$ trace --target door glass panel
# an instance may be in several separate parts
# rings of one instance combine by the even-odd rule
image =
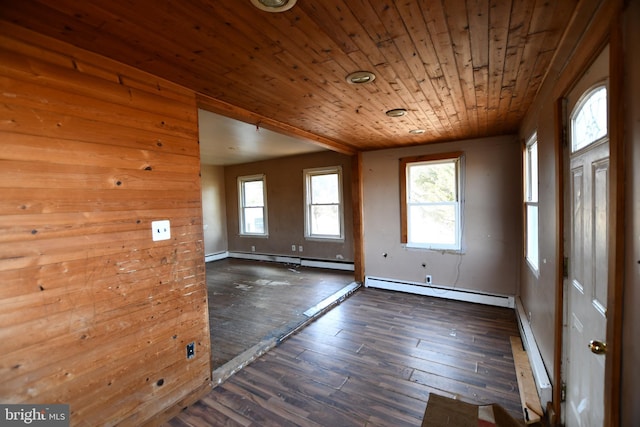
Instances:
[[[578,104],[578,108],[574,114],[572,120],[572,152],[577,151],[598,140],[607,135],[607,94],[605,86],[601,86],[588,93],[582,101]]]

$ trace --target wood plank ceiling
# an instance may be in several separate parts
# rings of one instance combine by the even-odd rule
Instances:
[[[292,135],[314,139],[321,144],[346,153],[516,132],[542,81],[567,23],[571,18],[578,0],[299,0],[293,8],[283,13],[268,13],[255,8],[249,0],[140,0],[130,1],[24,0],[0,3],[0,18],[32,29],[133,66],[182,85],[202,95],[204,106],[225,115]],[[374,72],[377,79],[365,85],[347,84],[345,76],[360,69]],[[409,113],[399,118],[387,117],[385,111],[404,107]],[[422,128],[425,132],[416,136],[409,131]]]

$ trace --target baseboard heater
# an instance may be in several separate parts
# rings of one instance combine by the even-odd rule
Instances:
[[[470,302],[503,307],[514,308],[514,296],[509,296],[488,294],[464,289],[457,289],[431,285],[414,282],[399,281],[391,279],[365,276],[365,287],[369,287],[382,289],[399,291],[427,296]]]
[[[552,388],[551,383],[533,333],[520,298],[516,299],[516,313],[518,321],[518,325],[523,345],[526,351],[532,371],[538,394],[544,409],[547,403],[552,401]]]
[[[209,254],[205,255],[205,263],[208,262],[224,259],[228,257],[229,257],[229,252],[225,251],[224,252],[214,253]]]
[[[352,262],[324,260],[310,259],[296,257],[277,255],[237,252],[227,252],[227,257],[234,258],[275,262],[311,267],[323,268],[348,271],[354,271],[354,265]]]

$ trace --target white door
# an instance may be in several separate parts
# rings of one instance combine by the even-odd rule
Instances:
[[[565,409],[566,426],[594,427],[603,425],[607,308],[609,187],[610,183],[606,77],[608,68],[608,50],[606,48],[568,98],[569,124],[569,174],[565,188],[568,193],[568,222],[566,247],[569,258],[567,293],[567,338],[565,342],[567,399]]]

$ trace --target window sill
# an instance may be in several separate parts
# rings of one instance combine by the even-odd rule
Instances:
[[[533,276],[537,279],[539,279],[540,275],[540,273],[539,268],[535,268],[531,262],[526,258],[525,259],[526,263],[529,269]]]
[[[342,237],[330,237],[310,236],[305,236],[305,241],[327,242],[336,243],[344,243],[345,239]]]
[[[454,254],[458,255],[465,254],[465,251],[461,248],[441,248],[424,246],[412,244],[403,244],[402,247],[409,250],[418,250],[425,251],[436,252],[444,254]]]

